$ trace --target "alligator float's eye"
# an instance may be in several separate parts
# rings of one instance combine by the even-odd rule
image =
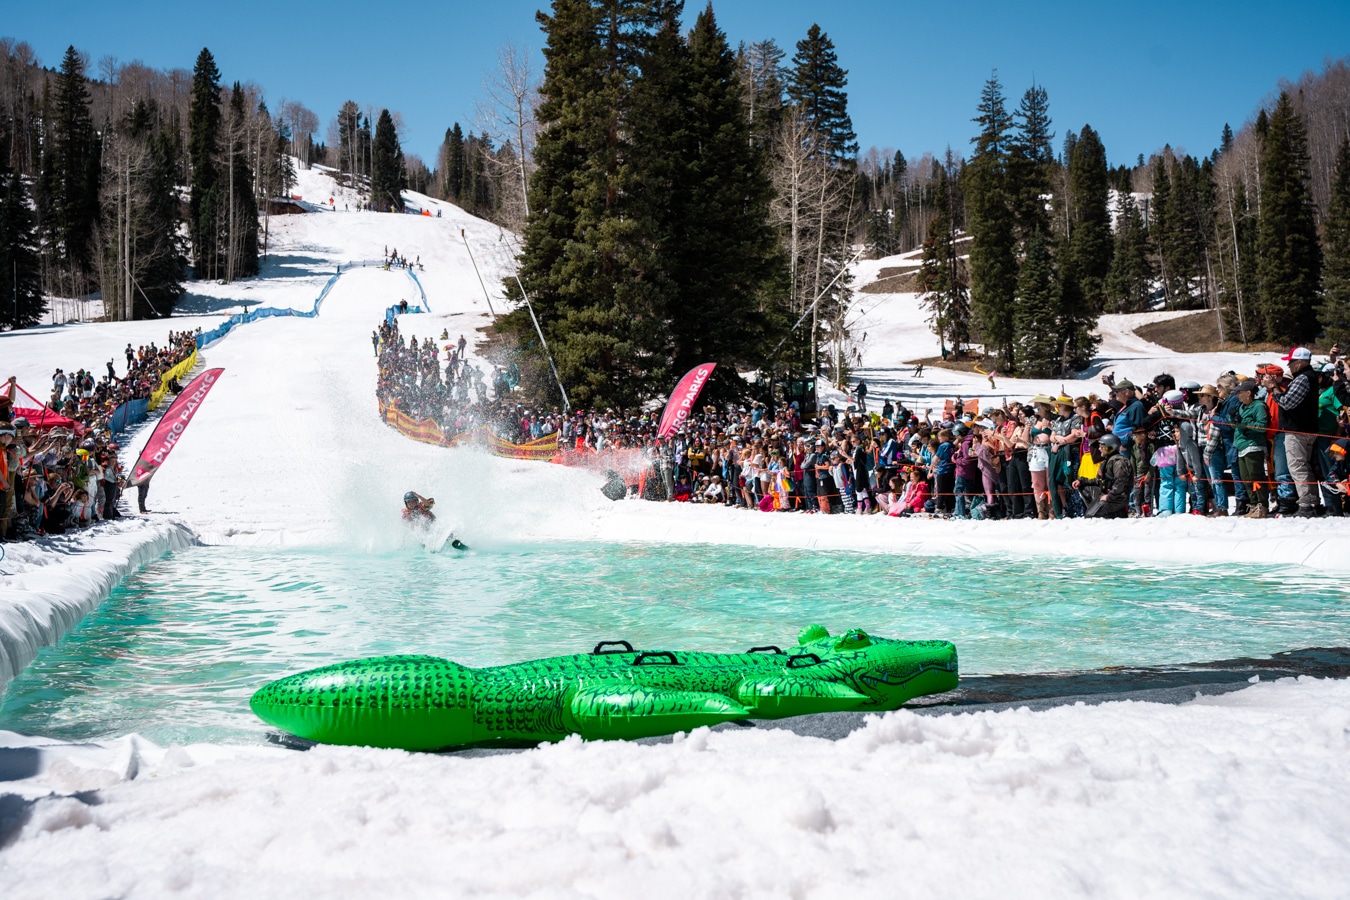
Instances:
[[[841,636],[835,644],[835,648],[839,650],[857,649],[870,646],[872,642],[866,632],[859,630],[852,630]]]

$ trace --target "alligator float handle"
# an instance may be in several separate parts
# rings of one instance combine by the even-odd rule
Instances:
[[[806,667],[821,664],[822,660],[816,653],[806,653],[790,656],[786,665],[789,669]],[[798,665],[798,660],[806,660],[808,661]]]
[[[633,661],[633,665],[645,665],[662,664],[659,660],[664,659],[668,665],[678,665],[680,664],[673,652],[665,651],[657,651],[653,652],[645,652],[638,655]]]
[[[592,655],[602,655],[618,653],[631,653],[635,650],[629,642],[621,640],[615,641],[602,641],[597,644],[592,652]],[[609,646],[623,647],[621,649],[609,650],[603,649]]]
[[[769,653],[783,655],[784,651],[776,645],[753,646],[746,652],[751,653]]]

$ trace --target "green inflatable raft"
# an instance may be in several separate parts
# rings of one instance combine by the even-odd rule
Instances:
[[[958,683],[957,649],[948,641],[905,641],[874,637],[857,628],[834,638],[819,624],[804,628],[791,650],[758,646],[745,653],[724,654],[674,651],[637,652],[625,641],[602,642],[590,653],[475,669],[433,656],[385,656],[327,666],[274,681],[255,692],[249,705],[262,720],[296,736],[323,743],[417,750],[432,750],[498,743],[531,744],[577,734],[586,739],[629,739],[669,734],[705,725],[753,718],[772,719],[819,712],[893,710],[915,697],[952,690]]]

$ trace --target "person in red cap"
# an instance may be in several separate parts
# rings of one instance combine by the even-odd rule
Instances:
[[[1314,517],[1316,513],[1316,499],[1313,457],[1318,427],[1318,405],[1319,397],[1317,377],[1312,368],[1312,352],[1306,347],[1296,347],[1281,359],[1287,362],[1291,378],[1275,398],[1279,408],[1285,460],[1298,497],[1298,517]]]

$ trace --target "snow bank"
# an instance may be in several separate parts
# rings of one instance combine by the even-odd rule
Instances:
[[[168,552],[190,546],[194,539],[184,526],[168,521],[139,518],[104,524],[94,531],[47,538],[40,542],[4,545],[5,555],[0,570],[0,690],[34,658],[39,649],[55,643],[104,600],[122,579],[138,568]]]
[[[1190,564],[1235,560],[1246,564],[1297,565],[1332,571],[1350,571],[1350,521],[1343,519],[1296,520],[1286,518],[1262,521],[1179,516],[1159,519],[966,521],[934,519],[764,513],[711,506],[624,501],[596,516],[589,538],[600,541],[728,544],[816,550],[851,551],[953,557],[1012,555],[1042,559],[1048,556],[1115,560],[1139,563]],[[531,531],[541,538],[562,539],[567,535],[549,533],[542,523]]]
[[[221,748],[159,748],[133,737],[103,748],[8,738],[9,797],[0,800],[0,876],[8,898],[139,896],[357,896],[640,897],[1151,896],[1344,896],[1350,844],[1350,682],[1289,679],[1175,707],[1135,702],[938,716],[891,712],[836,743],[767,729],[700,730],[659,744],[565,742],[515,754],[473,758],[323,746],[305,753],[259,749],[232,754]]]

